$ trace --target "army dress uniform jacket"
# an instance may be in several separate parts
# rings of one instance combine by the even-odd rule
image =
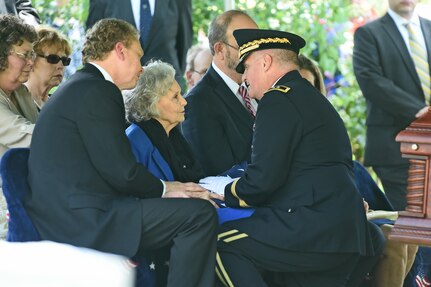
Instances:
[[[362,199],[356,189],[352,171],[352,155],[349,139],[342,120],[327,99],[322,95],[295,70],[284,75],[264,96],[259,103],[256,120],[251,161],[244,175],[225,187],[225,199],[228,206],[233,207],[255,206],[256,210],[251,217],[224,223],[230,228],[239,230],[254,239],[285,250],[309,252],[343,252],[367,254],[372,250]]]

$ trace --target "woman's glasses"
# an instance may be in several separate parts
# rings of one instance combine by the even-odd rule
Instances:
[[[27,61],[29,60],[34,61],[36,57],[36,53],[34,51],[30,51],[25,53],[16,51],[15,50],[11,50],[11,53],[13,53],[19,57],[20,58]]]
[[[63,66],[67,66],[70,64],[71,60],[71,58],[65,56],[61,57],[57,55],[51,54],[46,56],[44,55],[38,54],[39,57],[42,57],[46,59],[48,63],[53,64],[57,64],[61,59]]]

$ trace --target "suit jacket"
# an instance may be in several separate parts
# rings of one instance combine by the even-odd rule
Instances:
[[[406,159],[401,159],[400,144],[395,141],[395,136],[415,119],[415,115],[425,104],[423,91],[414,64],[403,39],[394,22],[390,16],[387,14],[381,18],[357,29],[354,38],[353,64],[355,75],[367,103],[367,137],[365,151],[365,164],[369,165],[396,164],[407,163]],[[431,68],[431,21],[420,18],[421,25],[425,38],[428,54],[428,61]]]
[[[182,78],[184,74],[186,65],[186,54],[192,43],[193,35],[191,9],[191,0],[156,0],[153,18],[147,41],[141,44],[144,51],[144,55],[140,61],[144,64],[154,58],[170,63],[176,69],[176,78],[179,83],[183,83]],[[124,20],[138,28],[140,23],[135,23],[133,12],[130,0],[119,1],[117,0],[90,0],[89,14],[85,25],[89,28],[97,21],[104,18],[116,18]]]
[[[19,107],[15,106],[0,88],[0,157],[10,148],[25,147],[29,147],[34,127],[38,114],[36,106],[27,88],[22,84],[17,90],[13,92],[18,103]]]
[[[158,178],[167,181],[174,181],[174,176],[168,164],[158,150],[153,144],[149,138],[143,130],[139,126],[133,123],[126,129],[126,134],[129,139],[132,150],[138,162],[143,164],[147,167],[148,171]]]
[[[251,217],[225,223],[225,225],[238,230],[257,240],[282,249],[304,252],[343,252],[368,254],[373,252],[367,225],[362,199],[356,188],[353,177],[350,142],[342,120],[327,99],[320,94],[313,86],[300,76],[297,70],[288,73],[279,80],[276,87],[268,91],[260,101],[256,118],[251,161],[242,177],[225,187],[225,199],[228,206],[235,207],[255,207],[255,212]]]
[[[186,96],[187,104],[185,108],[186,112],[186,118],[182,125],[183,133],[191,145],[192,149],[203,168],[206,175],[217,175],[231,168],[234,165],[249,160],[251,152],[251,144],[254,119],[232,92],[223,80],[211,66],[208,71],[193,89]]]
[[[22,20],[28,24],[33,25],[37,25],[40,23],[40,19],[38,14],[35,8],[33,8],[30,0],[0,0],[0,1],[4,1],[6,8],[7,12],[11,14],[15,15],[22,19]]]
[[[56,91],[44,107],[37,122],[33,135],[29,160],[29,182],[32,192],[32,197],[26,201],[26,207],[40,234],[42,239],[66,243],[131,257],[136,253],[141,238],[142,222],[142,212],[139,198],[149,198],[160,197],[163,189],[161,181],[148,172],[144,166],[137,163],[125,133],[125,111],[121,92],[112,82],[106,81],[98,69],[91,64],[87,64]]]

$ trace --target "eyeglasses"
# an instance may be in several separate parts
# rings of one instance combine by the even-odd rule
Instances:
[[[31,51],[24,53],[13,50],[11,50],[11,53],[13,53],[19,57],[20,58],[27,61],[30,60],[34,61],[36,57],[36,53],[33,51]]]
[[[192,69],[189,71],[194,72],[200,75],[201,76],[203,76],[207,71],[207,69],[203,70],[204,71],[199,71]]]
[[[232,45],[226,42],[222,41],[221,42],[230,47],[238,51],[239,49],[239,48]]]
[[[65,56],[61,57],[57,55],[53,54],[47,55],[47,56],[39,54],[36,55],[38,56],[46,59],[48,63],[53,64],[57,64],[61,59],[63,66],[67,66],[70,64],[71,60],[71,58]]]

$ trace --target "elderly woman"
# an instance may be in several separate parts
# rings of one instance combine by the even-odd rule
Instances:
[[[39,38],[34,45],[34,50],[37,56],[36,57],[29,79],[25,85],[27,86],[39,110],[40,110],[45,103],[49,98],[49,93],[53,87],[59,86],[63,78],[65,67],[69,65],[72,60],[68,57],[71,53],[71,48],[67,40],[58,32],[52,28],[40,26],[41,27],[36,28]]]
[[[184,109],[186,101],[181,94],[181,89],[175,78],[175,69],[169,64],[159,61],[148,63],[134,90],[125,93],[126,118],[132,124],[127,128],[126,133],[138,162],[144,164],[151,173],[162,180],[187,182],[198,181],[204,173],[194,157],[186,141],[182,135],[178,124],[184,121]],[[147,260],[155,263],[156,278],[157,286],[165,286],[168,270],[166,263],[169,259],[169,250],[163,249],[148,255]]]
[[[33,42],[37,41],[37,36],[36,32],[32,26],[23,23],[23,21],[12,15],[1,15],[0,18],[0,158],[5,153],[7,149],[14,147],[29,147],[34,126],[38,113],[28,89],[22,84],[27,81],[34,62],[35,54],[33,50]],[[6,205],[1,192],[0,199],[0,238],[4,238],[7,230],[6,219]]]
[[[184,108],[187,103],[181,94],[181,89],[175,78],[175,70],[171,65],[160,61],[155,61],[144,67],[144,72],[141,76],[135,89],[125,95],[126,118],[132,125],[125,131],[130,141],[133,151],[139,162],[143,163],[154,175],[163,180],[172,181],[172,180],[185,182],[198,181],[203,175],[202,169],[194,157],[185,139],[182,135],[178,124],[184,121]]]

